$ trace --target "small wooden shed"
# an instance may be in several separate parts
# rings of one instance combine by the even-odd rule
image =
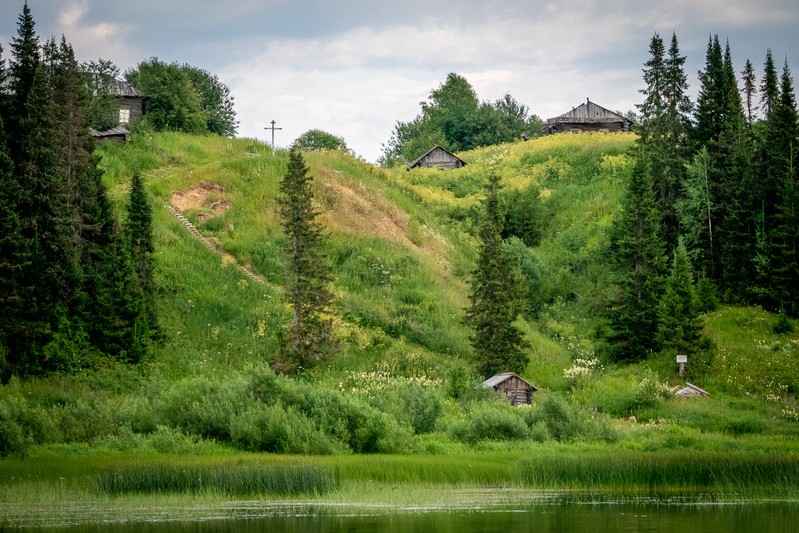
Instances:
[[[709,396],[709,393],[697,386],[690,383],[686,383],[685,387],[684,387],[676,392],[676,395],[686,397],[705,397]]]
[[[108,130],[102,131],[98,131],[90,127],[90,135],[95,138],[98,144],[102,144],[107,142],[118,143],[127,143],[130,137],[130,132],[123,126],[120,125]]]
[[[453,169],[465,166],[465,162],[447,150],[439,146],[435,146],[431,150],[407,165],[408,170],[419,167],[428,168]]]
[[[482,385],[487,388],[492,388],[505,394],[508,400],[513,406],[517,406],[525,404],[527,405],[531,404],[533,392],[537,391],[537,388],[513,372],[509,372],[495,375],[484,381]]]
[[[559,116],[547,119],[543,126],[543,132],[547,134],[565,132],[628,132],[632,124],[631,120],[619,114],[609,110],[587,99],[585,103]]]

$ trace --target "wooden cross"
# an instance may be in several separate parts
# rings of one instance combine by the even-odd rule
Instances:
[[[272,135],[271,140],[272,155],[274,158],[275,142],[275,130],[282,130],[282,128],[277,128],[275,127],[276,121],[272,119],[271,124],[271,129],[270,127],[266,127],[263,129],[268,130],[272,129],[271,130]]]

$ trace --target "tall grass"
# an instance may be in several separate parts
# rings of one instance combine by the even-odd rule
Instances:
[[[183,493],[219,492],[231,496],[276,496],[321,495],[336,489],[338,484],[335,474],[319,467],[302,465],[261,468],[210,466],[193,465],[187,466],[177,466],[158,464],[131,466],[104,470],[96,474],[92,481],[91,488],[94,492],[113,496],[132,493]]]

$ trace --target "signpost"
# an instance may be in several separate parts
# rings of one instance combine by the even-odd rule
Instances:
[[[687,363],[688,358],[687,355],[676,355],[676,361],[679,365],[679,376],[683,376],[685,372],[685,367]]]

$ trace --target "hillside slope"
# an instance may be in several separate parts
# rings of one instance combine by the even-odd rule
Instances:
[[[284,279],[283,239],[275,202],[288,157],[250,140],[161,133],[136,135],[129,145],[104,145],[99,151],[112,198],[122,206],[133,170],[142,172],[153,204],[159,315],[164,339],[139,367],[113,365],[80,373],[12,383],[0,390],[0,453],[26,453],[31,447],[83,443],[120,450],[201,451],[220,444],[246,450],[303,453],[446,451],[503,446],[537,446],[555,441],[607,443],[633,449],[791,449],[799,428],[795,397],[799,384],[799,333],[774,334],[775,317],[755,308],[722,308],[706,317],[706,332],[716,345],[715,356],[689,377],[712,395],[698,402],[674,398],[674,387],[683,383],[672,360],[657,358],[637,365],[615,367],[603,359],[604,310],[614,295],[614,276],[607,259],[610,235],[632,167],[632,135],[559,135],[459,154],[468,166],[454,171],[379,169],[341,152],[305,153],[328,237],[327,252],[333,268],[335,301],[334,334],[340,345],[334,359],[297,378],[276,377],[268,368],[291,312],[283,298]],[[508,240],[524,271],[528,309],[519,323],[530,342],[530,362],[523,376],[540,388],[532,409],[513,409],[481,389],[470,356],[469,330],[462,322],[468,299],[468,276],[474,265],[483,181],[489,172],[500,175],[511,234]]]

